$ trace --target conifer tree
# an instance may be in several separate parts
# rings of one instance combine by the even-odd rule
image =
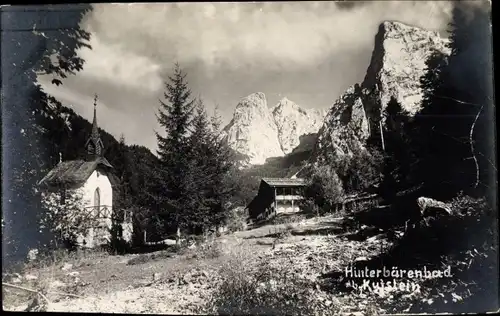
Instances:
[[[152,181],[159,181],[153,189],[156,195],[155,200],[159,210],[158,214],[163,226],[163,230],[167,231],[170,223],[179,230],[187,225],[187,219],[183,212],[185,205],[185,200],[188,190],[187,175],[189,171],[188,139],[190,126],[193,113],[193,107],[194,101],[190,99],[191,93],[186,80],[186,76],[182,71],[179,64],[175,64],[173,76],[169,76],[169,81],[165,83],[166,90],[164,94],[165,101],[160,101],[161,106],[157,117],[158,121],[165,131],[165,137],[156,132],[158,144],[158,153],[161,163],[161,167],[157,173],[158,177]]]
[[[203,102],[200,99],[197,103],[197,113],[193,120],[193,132],[190,137],[191,155],[190,183],[192,191],[189,199],[191,223],[204,231],[208,228],[216,227],[224,224],[228,214],[228,202],[234,190],[234,186],[231,180],[230,172],[233,165],[231,152],[227,144],[222,138],[220,127],[221,120],[216,110],[209,122]]]
[[[212,174],[212,178],[210,191],[211,215],[211,224],[215,226],[223,225],[226,221],[228,217],[229,207],[231,207],[230,202],[237,189],[237,185],[235,182],[235,176],[237,172],[235,164],[235,158],[234,153],[223,136],[223,132],[220,128],[221,124],[221,120],[216,106],[211,122],[212,130],[210,136],[210,153],[208,156],[208,161],[209,169]]]
[[[211,142],[209,124],[206,112],[202,100],[198,99],[196,105],[196,113],[192,122],[192,132],[189,138],[190,154],[190,170],[186,177],[189,181],[189,195],[185,198],[187,211],[191,228],[196,232],[205,231],[210,225],[210,205],[209,201],[210,197],[208,193],[213,175],[208,164],[209,160]]]

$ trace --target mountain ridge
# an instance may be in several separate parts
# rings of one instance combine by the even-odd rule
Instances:
[[[292,152],[300,143],[300,137],[307,134],[315,133],[319,130],[326,112],[313,109],[306,109],[302,108],[294,102],[285,97],[280,100],[275,106],[269,108],[264,92],[255,92],[241,99],[235,109],[232,120],[223,128],[224,136],[232,149],[248,158],[243,165],[260,165],[265,163],[268,158],[277,157],[283,157]]]

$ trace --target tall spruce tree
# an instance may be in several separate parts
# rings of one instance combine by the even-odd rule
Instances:
[[[192,122],[192,132],[189,138],[190,154],[190,169],[187,175],[189,186],[189,193],[185,200],[191,231],[195,233],[199,233],[205,231],[210,225],[210,205],[209,201],[210,197],[208,193],[211,185],[212,174],[208,164],[211,152],[210,151],[211,141],[210,136],[209,123],[202,99],[198,99],[196,105],[196,113]]]
[[[211,224],[214,226],[224,225],[228,217],[231,205],[231,199],[237,190],[236,175],[237,174],[234,151],[229,146],[226,139],[223,136],[223,132],[220,127],[222,122],[216,106],[211,122],[210,147],[209,146],[210,153],[208,156],[208,163],[209,169],[212,174],[210,191],[211,215]]]
[[[224,224],[228,214],[228,202],[234,192],[234,187],[230,173],[233,163],[231,151],[221,136],[220,125],[221,120],[216,111],[213,117],[209,120],[203,103],[200,99],[197,103],[197,113],[193,120],[193,131],[190,137],[191,166],[189,174],[191,192],[188,198],[190,222],[194,232],[198,233]]]
[[[189,192],[189,179],[188,175],[190,166],[188,141],[189,133],[194,107],[194,102],[191,98],[191,91],[188,86],[186,76],[176,62],[173,74],[165,84],[166,90],[164,94],[165,101],[160,101],[161,106],[157,116],[158,121],[164,129],[165,137],[156,132],[158,144],[158,156],[162,164],[157,173],[158,177],[152,180],[157,183],[154,189],[155,198],[158,209],[158,215],[162,227],[157,227],[165,233],[173,226],[178,231],[186,226],[188,218],[184,212],[186,198]]]

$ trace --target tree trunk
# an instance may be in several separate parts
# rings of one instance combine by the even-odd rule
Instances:
[[[176,245],[179,246],[180,244],[181,235],[180,230],[180,226],[177,226],[176,239]]]

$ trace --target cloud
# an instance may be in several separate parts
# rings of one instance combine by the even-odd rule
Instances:
[[[161,68],[159,64],[147,56],[135,54],[133,51],[127,50],[122,46],[110,43],[103,43],[98,33],[92,35],[90,43],[92,50],[85,48],[78,53],[85,61],[84,69],[79,75],[83,77],[108,82],[118,81],[125,88],[133,88],[142,91],[156,91],[162,86],[162,81],[159,75]]]
[[[113,46],[118,51],[122,50],[150,58],[153,63],[168,64],[178,60],[182,65],[201,61],[208,69],[223,66],[232,68],[265,66],[276,70],[285,67],[309,67],[337,52],[363,48],[372,45],[374,35],[380,22],[384,20],[395,20],[433,30],[441,30],[446,27],[451,13],[452,3],[443,1],[420,1],[416,2],[396,1],[373,1],[354,6],[349,9],[342,8],[334,2],[236,3],[170,3],[122,5],[114,4],[96,4],[94,14],[88,21],[88,27],[100,35],[99,40]]]
[[[259,91],[265,92],[271,107],[284,95],[302,106],[325,109],[349,86],[362,80],[368,66],[379,24],[385,20],[394,20],[432,30],[444,31],[450,19],[453,6],[452,1],[375,1],[337,2],[321,2],[204,3],[94,4],[94,9],[85,19],[83,26],[92,33],[91,42],[92,50],[83,49],[79,53],[86,61],[83,71],[65,80],[63,87],[50,86],[48,78],[41,78],[43,85],[48,87],[49,92],[87,118],[91,118],[90,110],[94,93],[98,93],[100,101],[99,124],[117,137],[123,131],[128,143],[138,143],[154,149],[157,145],[153,130],[158,128],[155,116],[163,90],[162,82],[170,72],[175,61],[179,62],[188,75],[189,84],[194,96],[202,95],[211,112],[213,104],[218,103],[225,122],[228,122],[238,101],[248,94]]]

